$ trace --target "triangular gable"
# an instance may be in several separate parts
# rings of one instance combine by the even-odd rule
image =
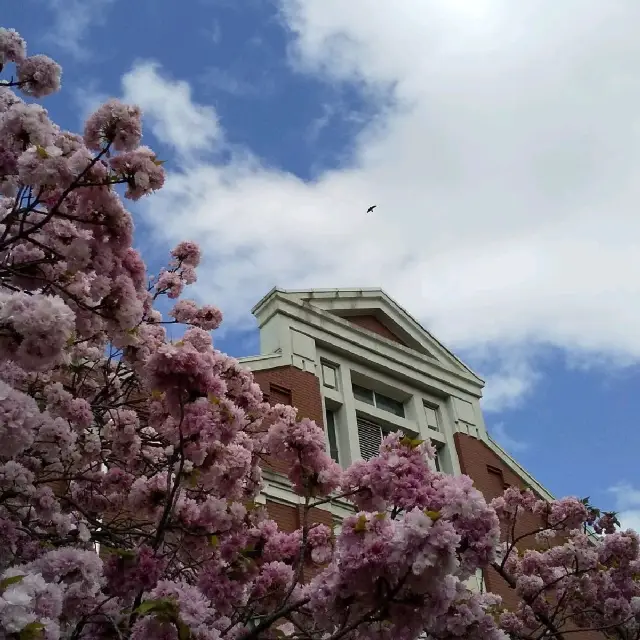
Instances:
[[[482,383],[481,379],[381,289],[315,289],[311,290],[276,290],[283,296],[307,304],[341,318],[362,329],[370,331],[425,355],[452,369],[471,377]]]
[[[336,315],[343,318],[354,325],[383,337],[404,346],[409,346],[384,323],[384,319],[380,319],[373,313],[366,313],[355,315],[347,315],[337,312]]]

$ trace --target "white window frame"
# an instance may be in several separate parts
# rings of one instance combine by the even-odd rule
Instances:
[[[430,430],[438,432],[442,432],[442,419],[440,413],[440,408],[436,405],[423,400],[423,404],[427,426]],[[430,418],[430,411],[432,415]],[[435,424],[431,424],[434,422],[435,420]]]
[[[352,392],[356,401],[359,401],[374,407],[380,410],[400,418],[406,419],[406,411],[405,402],[396,399],[381,392],[368,388],[356,383],[352,383]],[[402,416],[384,407],[379,406],[377,400],[377,396],[381,396],[399,404],[402,408]],[[356,396],[356,392],[354,391],[354,387],[371,393],[372,401],[371,403]]]
[[[326,406],[325,411],[325,416],[327,440],[327,450],[332,459],[337,463],[340,464],[342,459],[339,442],[338,431],[337,411]],[[332,454],[332,449],[330,433],[333,432],[333,436],[335,447],[335,458]],[[332,416],[332,423],[330,426],[328,416],[330,413]]]
[[[323,360],[321,360],[321,371],[323,386],[328,388],[338,390],[338,366]],[[328,371],[332,372],[333,378],[333,384],[329,384],[326,373]]]

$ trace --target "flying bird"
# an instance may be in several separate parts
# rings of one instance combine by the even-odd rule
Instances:
[[[367,209],[367,213],[371,213],[375,209],[377,205],[373,205],[371,206]]]

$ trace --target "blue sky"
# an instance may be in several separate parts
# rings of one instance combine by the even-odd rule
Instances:
[[[137,220],[137,242],[152,269],[160,265],[167,249],[183,237],[200,241],[207,256],[194,295],[220,305],[228,319],[217,345],[237,357],[257,352],[257,335],[248,310],[269,288],[382,286],[487,380],[486,417],[490,432],[553,493],[587,495],[605,508],[622,508],[627,522],[640,527],[639,429],[640,287],[639,149],[640,49],[634,30],[640,11],[634,0],[608,4],[593,0],[535,0],[523,6],[504,0],[399,0],[387,9],[376,0],[187,0],[176,2],[152,0],[23,0],[3,7],[4,26],[16,28],[28,41],[30,52],[46,52],[64,65],[63,91],[45,102],[53,118],[64,127],[78,131],[85,115],[105,97],[117,96],[140,103],[145,112],[145,140],[166,161],[170,177],[165,190],[132,208]],[[363,212],[377,202],[374,216]]]

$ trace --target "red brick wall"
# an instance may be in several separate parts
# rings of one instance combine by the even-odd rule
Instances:
[[[324,422],[319,379],[311,372],[303,371],[292,366],[284,366],[266,370],[254,371],[254,379],[260,386],[266,399],[272,404],[288,404],[298,408],[298,418],[310,418],[324,429]],[[270,459],[268,466],[279,473],[287,474],[288,469],[287,465],[279,460]]]
[[[400,339],[374,316],[372,315],[358,315],[354,316],[346,316],[343,318],[355,325],[398,343],[404,345],[404,342]]]
[[[297,407],[299,418],[308,418],[313,420],[324,429],[324,421],[319,379],[312,373],[298,369],[292,366],[284,366],[272,369],[253,372],[254,378],[261,388],[267,400],[273,404],[283,403]],[[267,510],[270,517],[274,519],[283,531],[293,531],[302,525],[302,508],[278,503],[267,500]],[[333,517],[330,512],[317,508],[310,511],[309,524],[321,523],[333,527]],[[279,460],[271,458],[268,462],[268,467],[285,475],[288,470],[287,465]],[[309,580],[319,569],[307,565],[304,570],[304,580]]]
[[[484,495],[488,501],[502,494],[505,488],[509,486],[517,486],[523,489],[527,487],[519,476],[514,473],[483,441],[461,433],[455,433],[454,438],[462,473],[470,476],[473,480],[475,485]],[[487,589],[502,596],[504,605],[510,608],[515,608],[519,601],[517,595],[493,569],[489,569],[485,575]],[[517,524],[516,536],[538,528],[541,524],[540,519],[529,514],[524,514]],[[536,546],[533,538],[528,537],[518,544],[519,548],[528,548]]]
[[[286,505],[267,500],[266,506],[269,517],[276,521],[279,527],[282,531],[291,532],[295,530],[299,527],[299,517],[297,507]]]
[[[488,501],[502,494],[505,488],[516,485],[522,489],[529,488],[520,477],[516,474],[482,441],[464,434],[456,433],[454,438],[462,473],[470,476],[474,481],[475,486],[482,492]],[[520,602],[518,597],[514,591],[494,569],[490,569],[484,574],[487,590],[501,595],[503,599],[503,605],[510,609],[515,609]],[[524,514],[516,524],[516,532],[517,536],[536,529],[543,523],[539,518],[530,514]],[[573,640],[602,640],[603,636],[595,632],[575,632],[570,634]],[[536,548],[536,543],[534,537],[528,536],[518,543],[518,549]]]

